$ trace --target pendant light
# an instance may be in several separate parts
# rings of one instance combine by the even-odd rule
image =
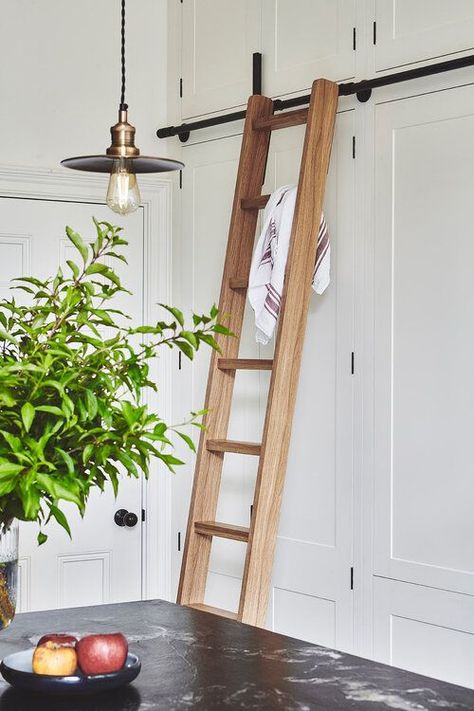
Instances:
[[[118,122],[110,128],[112,140],[110,146],[103,155],[91,155],[68,158],[61,161],[61,165],[72,169],[110,174],[106,200],[108,206],[115,212],[122,214],[131,213],[139,207],[140,197],[136,174],[141,173],[154,173],[178,170],[185,166],[182,162],[159,157],[141,156],[139,150],[135,145],[135,129],[128,121],[128,106],[125,102],[125,0],[121,0],[121,93],[118,116]]]

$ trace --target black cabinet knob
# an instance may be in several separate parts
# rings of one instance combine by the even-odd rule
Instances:
[[[114,520],[117,525],[121,527],[134,527],[138,522],[138,518],[136,514],[128,511],[124,509],[121,509],[116,512],[114,516]]]

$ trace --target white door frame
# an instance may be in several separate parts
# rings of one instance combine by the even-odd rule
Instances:
[[[171,294],[172,178],[140,176],[140,189],[144,214],[144,273],[143,296],[144,319],[146,323],[158,320],[156,312],[158,303],[169,303]],[[150,480],[143,482],[142,499],[147,518],[142,529],[142,599],[159,598],[169,599],[171,592],[171,562],[170,555],[171,533],[171,482],[169,473],[155,462],[151,466]],[[107,177],[102,175],[77,173],[63,169],[53,170],[0,164],[0,197],[39,199],[56,201],[105,203]],[[169,352],[161,354],[159,368],[160,398],[160,416],[167,420],[171,411],[171,361]]]

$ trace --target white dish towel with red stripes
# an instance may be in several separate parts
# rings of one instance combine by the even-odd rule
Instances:
[[[249,277],[248,294],[250,303],[255,312],[256,334],[256,342],[266,345],[272,337],[279,314],[294,213],[297,189],[295,185],[287,185],[279,188],[272,193],[264,211],[263,228],[254,251]],[[330,246],[327,225],[323,214],[320,222],[315,269],[313,273],[312,287],[317,294],[322,294],[330,282]]]

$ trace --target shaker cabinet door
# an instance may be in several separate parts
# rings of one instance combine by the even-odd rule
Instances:
[[[182,113],[184,118],[220,111],[245,104],[252,91],[252,53],[259,51],[260,33],[260,0],[183,0],[182,46]]]
[[[351,353],[354,348],[354,219],[355,199],[354,160],[352,156],[352,139],[354,132],[354,111],[338,113],[324,208],[331,240],[331,282],[324,294],[311,296],[292,431],[275,559],[267,625],[278,632],[338,649],[352,650],[353,604],[350,582],[353,550],[353,399],[354,377],[351,373]],[[270,146],[265,193],[279,186],[297,182],[304,131],[302,126],[274,133]],[[264,346],[260,357],[271,358],[270,346]]]
[[[310,87],[314,79],[322,77],[334,80],[348,79],[354,76],[355,68],[354,34],[355,20],[355,0],[263,0],[262,19],[263,94],[273,96],[301,91]]]
[[[474,45],[474,2],[470,0],[398,0],[376,0],[376,70],[378,71],[472,49]]]

